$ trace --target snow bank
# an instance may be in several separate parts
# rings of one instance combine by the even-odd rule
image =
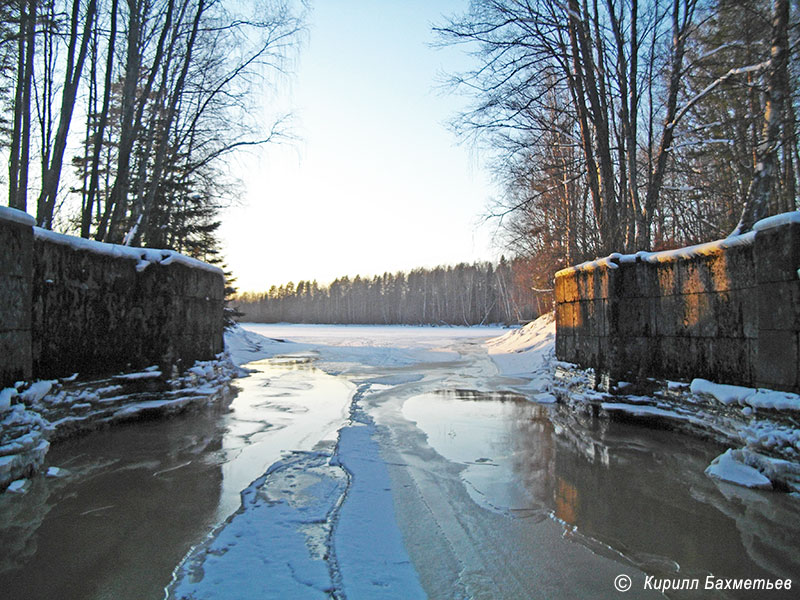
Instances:
[[[721,403],[727,405],[736,405],[755,408],[791,411],[800,411],[800,395],[760,388],[756,389],[739,386],[715,383],[704,379],[697,378],[692,381],[690,389],[693,394],[697,394],[711,396]]]
[[[527,379],[527,383],[509,386],[518,391],[531,395],[534,401],[548,403],[555,400],[551,393],[553,385],[555,364],[555,319],[553,313],[548,313],[521,328],[513,330],[487,342],[488,353],[502,375]]]
[[[247,363],[266,358],[271,358],[279,354],[306,351],[309,346],[267,337],[237,324],[225,331],[224,338],[226,351],[235,365],[240,366]]]

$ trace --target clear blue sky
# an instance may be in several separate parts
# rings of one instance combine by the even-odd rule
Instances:
[[[460,145],[445,123],[464,106],[465,99],[441,91],[441,73],[467,68],[471,61],[461,48],[434,49],[431,25],[466,9],[468,0],[425,1],[421,0],[319,0],[313,4],[308,33],[292,77],[280,84],[280,97],[266,99],[274,109],[293,111],[298,142],[271,147],[239,161],[237,168],[247,190],[241,205],[227,211],[222,228],[225,255],[242,291],[267,289],[270,284],[316,279],[323,284],[342,274],[374,275],[388,271],[495,258],[490,243],[493,227],[480,222],[487,200],[497,192],[469,146]]]

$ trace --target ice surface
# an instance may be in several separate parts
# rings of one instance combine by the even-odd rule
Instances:
[[[333,542],[342,584],[348,598],[363,599],[426,598],[415,569],[405,549],[395,515],[388,470],[380,455],[377,443],[372,439],[375,429],[373,423],[345,427],[341,430],[338,447],[338,461],[351,475],[345,501],[340,510],[334,531]]]
[[[329,456],[319,453],[295,453],[292,457],[274,464],[265,475],[255,481],[242,492],[242,507],[205,542],[193,550],[189,557],[176,571],[175,580],[168,590],[170,599],[212,599],[237,600],[299,598],[329,598],[334,586],[326,559],[325,541],[328,533],[320,524],[326,522],[343,494],[346,480],[341,470],[329,465]],[[317,529],[317,535],[304,533]]]

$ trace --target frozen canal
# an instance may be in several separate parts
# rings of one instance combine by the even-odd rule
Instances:
[[[626,575],[633,585],[624,597],[660,597],[660,591],[643,589],[646,580],[700,579],[701,592],[671,591],[668,597],[796,597],[800,564],[800,527],[797,499],[781,493],[751,490],[709,479],[703,469],[725,448],[687,436],[583,415],[559,405],[532,402],[524,381],[503,372],[486,352],[485,341],[503,332],[495,329],[247,325],[253,335],[232,340],[232,353],[254,371],[236,382],[238,391],[227,410],[218,409],[112,428],[53,446],[46,463],[69,470],[63,478],[35,478],[25,495],[0,494],[0,587],[2,598],[162,598],[166,586],[174,598],[620,598],[613,582]],[[791,593],[701,590],[706,577],[795,579]]]

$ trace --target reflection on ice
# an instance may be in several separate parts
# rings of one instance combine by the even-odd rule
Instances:
[[[217,517],[221,521],[237,509],[240,503],[240,492],[288,451],[310,451],[320,442],[334,443],[337,431],[346,419],[350,400],[355,388],[351,383],[330,375],[295,357],[283,357],[250,363],[251,375],[236,382],[241,391],[232,402],[222,446],[224,455],[221,499]]]
[[[333,444],[336,431],[346,418],[354,385],[316,369],[305,360],[251,362],[251,376],[236,381],[240,391],[227,410],[201,410],[171,419],[143,422],[104,430],[55,445],[48,455],[48,463],[69,470],[65,477],[34,478],[26,495],[0,494],[0,595],[4,598],[58,598],[62,600],[91,598],[115,600],[161,597],[174,569],[191,547],[240,506],[242,491],[288,451],[313,449],[319,442]]]
[[[704,475],[705,465],[720,452],[717,445],[679,435],[603,420],[559,406],[543,406],[514,395],[453,390],[416,395],[405,402],[402,413],[426,434],[429,445],[447,460],[463,465],[462,479],[473,500],[485,508],[518,518],[537,519],[544,513],[563,524],[566,534],[597,551],[617,553],[649,574],[665,575],[679,571],[686,577],[710,574],[731,577],[794,577],[800,570],[800,525],[796,518],[796,500],[781,494],[741,489],[711,480]]]

